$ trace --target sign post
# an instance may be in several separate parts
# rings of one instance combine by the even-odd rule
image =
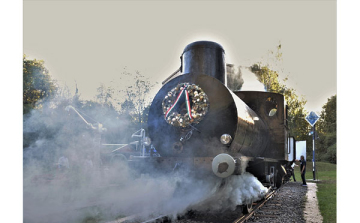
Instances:
[[[313,180],[317,179],[315,177],[315,136],[316,138],[315,125],[316,123],[320,117],[314,112],[312,111],[306,116],[306,120],[313,128],[313,161],[312,159],[313,165]]]

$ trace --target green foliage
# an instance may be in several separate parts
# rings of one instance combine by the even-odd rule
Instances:
[[[321,113],[319,122],[318,126],[320,131],[323,132],[336,132],[336,95],[330,97],[325,105],[322,107],[323,109]]]
[[[332,163],[336,163],[336,94],[328,99],[327,103],[323,107],[323,109],[321,113],[320,118],[317,124],[318,127],[317,130],[319,138],[316,142],[316,148],[318,152],[320,160],[328,161]]]
[[[57,88],[54,82],[51,78],[48,71],[44,65],[44,61],[40,60],[30,60],[26,59],[26,55],[23,55],[23,114],[26,114],[32,109],[41,107],[43,102],[47,99],[53,96]]]
[[[336,144],[337,143],[333,144],[327,148],[327,151],[323,158],[323,159],[332,163],[336,164],[337,157],[336,148]]]

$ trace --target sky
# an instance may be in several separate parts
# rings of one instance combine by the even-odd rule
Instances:
[[[29,59],[45,60],[45,66],[59,83],[68,86],[73,93],[76,85],[83,99],[92,99],[96,93],[96,88],[102,84],[120,89],[128,85],[120,78],[124,70],[131,73],[139,72],[154,83],[158,82],[153,93],[161,87],[160,83],[180,66],[180,57],[187,44],[200,40],[214,41],[222,45],[225,50],[226,62],[240,66],[249,66],[258,62],[268,64],[280,72],[280,80],[288,76],[287,86],[294,88],[299,96],[303,96],[308,101],[304,108],[308,111],[320,112],[326,100],[337,93],[336,70],[336,0],[308,1],[155,1],[101,1],[91,0],[61,1],[51,0],[45,1],[23,0],[23,51]],[[275,62],[274,57],[268,52],[275,49],[281,43],[282,61]]]

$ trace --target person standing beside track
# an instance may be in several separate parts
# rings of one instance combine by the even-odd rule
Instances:
[[[305,179],[306,167],[306,162],[303,155],[300,158],[300,165],[301,177],[303,182],[302,186],[307,186]]]

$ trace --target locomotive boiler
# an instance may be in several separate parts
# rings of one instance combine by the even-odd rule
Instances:
[[[295,157],[286,156],[289,152],[287,123],[286,118],[286,107],[283,95],[275,93],[252,91],[232,91],[227,86],[227,82],[225,58],[225,52],[222,46],[215,42],[199,41],[190,44],[185,48],[181,56],[181,63],[180,72],[166,81],[153,100],[148,114],[148,131],[152,144],[161,156],[143,159],[142,165],[150,165],[162,170],[173,170],[180,166],[198,172],[213,172],[216,176],[224,178],[234,174],[240,174],[245,171],[252,173],[265,185],[280,186],[286,173],[284,166]]]

